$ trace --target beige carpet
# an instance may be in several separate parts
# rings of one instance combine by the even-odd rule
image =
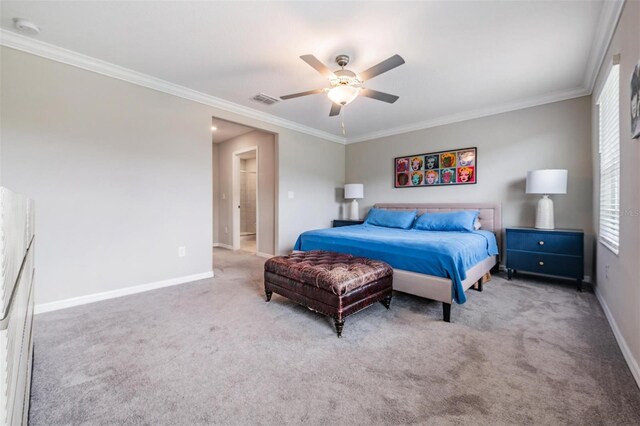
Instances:
[[[509,282],[498,276],[481,293],[470,291],[467,304],[453,307],[451,325],[441,321],[441,304],[397,293],[388,312],[380,303],[347,319],[342,340],[336,337],[332,321],[275,295],[270,303],[264,303],[261,285],[263,260],[245,253],[214,250],[216,278],[40,315],[35,321],[35,358],[30,418],[32,425],[77,424],[128,424],[181,425],[204,424],[384,424],[497,425],[526,424],[625,425],[640,424],[640,395],[593,292],[577,293],[571,283],[517,279]]]

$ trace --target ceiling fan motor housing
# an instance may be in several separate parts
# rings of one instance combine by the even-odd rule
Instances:
[[[335,60],[336,62],[339,66],[344,68],[349,62],[350,59],[348,55],[338,55]]]

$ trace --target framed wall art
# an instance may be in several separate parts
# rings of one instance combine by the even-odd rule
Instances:
[[[397,157],[394,160],[394,188],[420,187],[473,184],[477,183],[477,147],[467,148]]]

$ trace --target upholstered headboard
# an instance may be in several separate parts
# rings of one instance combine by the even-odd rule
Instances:
[[[375,208],[394,210],[417,210],[421,214],[427,212],[444,212],[466,210],[476,210],[480,212],[479,219],[482,227],[481,229],[494,232],[499,247],[501,247],[502,239],[501,204],[485,203],[379,203],[374,205]]]

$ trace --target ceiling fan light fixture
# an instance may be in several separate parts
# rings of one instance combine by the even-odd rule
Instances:
[[[352,86],[346,85],[342,85],[331,88],[328,92],[327,95],[330,100],[335,103],[343,106],[348,104],[354,100],[358,96],[360,89]]]
[[[335,62],[342,68],[333,72],[313,55],[307,54],[299,57],[305,62],[329,80],[331,87],[317,89],[281,96],[281,100],[286,100],[316,94],[325,93],[332,102],[329,117],[339,116],[344,106],[350,103],[359,95],[391,104],[398,100],[397,96],[363,87],[363,81],[368,80],[393,69],[405,63],[404,59],[396,54],[357,75],[352,71],[344,68],[349,62],[349,55],[338,55]],[[344,133],[344,123],[343,124],[343,135]],[[342,116],[344,122],[344,113]]]

